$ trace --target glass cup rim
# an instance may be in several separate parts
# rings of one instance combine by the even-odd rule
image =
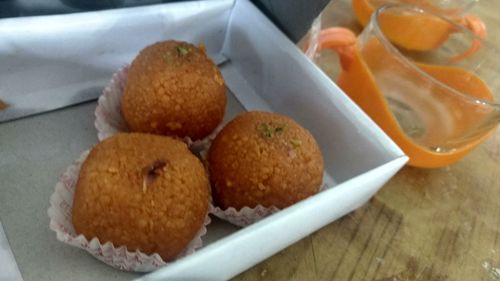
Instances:
[[[464,0],[462,4],[463,5],[458,4],[454,5],[452,5],[452,7],[447,9],[443,9],[442,12],[444,12],[444,15],[455,16],[463,16],[468,11],[475,5],[480,1],[478,0]],[[411,4],[405,3],[401,3],[401,0],[398,0],[397,4],[407,5],[413,5],[410,3]],[[436,7],[441,8],[440,4],[431,3],[432,6]],[[394,1],[393,4],[396,4]],[[459,9],[459,11],[455,10]]]
[[[378,20],[380,14],[386,10],[393,9],[403,9],[422,14],[427,14],[445,21],[461,32],[465,33],[481,43],[481,49],[486,48],[490,51],[497,53],[500,57],[500,51],[490,42],[479,37],[466,28],[441,15],[414,5],[408,4],[384,4],[376,9],[370,19],[369,23],[365,29],[370,25],[373,29],[376,36],[380,41],[384,47],[394,53],[398,59],[413,70],[433,83],[460,97],[472,102],[480,101],[483,105],[487,105],[500,108],[500,104],[495,101],[491,101],[473,97],[455,89],[440,81],[419,68],[416,64],[399,51],[397,47],[389,40],[381,29]]]

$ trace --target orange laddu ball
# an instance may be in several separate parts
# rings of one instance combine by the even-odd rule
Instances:
[[[248,112],[240,115],[226,125],[217,136],[211,146],[208,155],[209,171],[213,197],[217,205],[223,208],[233,207],[237,209],[247,206],[252,208],[259,204],[266,207],[275,206],[279,208],[284,208],[318,192],[323,179],[323,160],[319,147],[311,134],[292,119],[282,115],[266,112]]]
[[[170,40],[156,43],[143,49],[132,63],[128,71],[127,80],[121,102],[121,110],[123,118],[131,131],[185,137],[189,137],[194,140],[200,139],[211,133],[222,120],[227,100],[224,80],[218,68],[207,56],[203,48],[199,48],[189,43]]]
[[[180,254],[201,228],[207,215],[209,199],[209,183],[203,166],[199,159],[192,154],[184,143],[169,137],[137,133],[121,133],[107,139],[96,145],[82,165],[76,187],[72,212],[72,220],[76,233],[84,235],[88,240],[97,237],[102,244],[111,241],[116,247],[125,245],[129,251],[139,250],[147,254],[158,253],[166,262]]]

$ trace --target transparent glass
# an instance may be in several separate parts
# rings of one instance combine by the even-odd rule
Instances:
[[[339,86],[373,118],[400,146],[410,157],[410,165],[425,167],[440,167],[455,162],[486,138],[500,120],[500,106],[497,102],[500,89],[500,52],[488,42],[481,39],[460,25],[438,14],[411,5],[386,5],[376,10],[368,24],[359,36],[347,67],[344,66],[338,80]],[[410,39],[420,42],[427,42],[426,48],[411,48],[406,40]]]

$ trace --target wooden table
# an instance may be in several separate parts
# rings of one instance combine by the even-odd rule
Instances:
[[[451,280],[500,280],[500,133],[498,133],[460,162],[447,168],[429,170],[405,167],[366,205],[347,216],[325,227],[238,276],[233,280],[366,280],[391,281],[420,280],[424,281]],[[482,0],[470,12],[482,17],[488,29],[488,38],[500,47],[500,1]],[[350,0],[340,0],[328,5],[323,16],[323,26],[347,26],[356,31],[362,30],[353,18]],[[335,77],[338,63],[335,54],[323,52],[318,63],[331,77]],[[500,55],[492,59],[500,60]]]

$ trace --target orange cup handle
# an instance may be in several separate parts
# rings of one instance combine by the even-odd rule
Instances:
[[[483,21],[479,18],[475,16],[471,15],[465,15],[462,20],[462,24],[479,38],[481,39],[485,39],[487,34],[485,25]],[[466,58],[472,55],[476,52],[481,48],[481,41],[477,39],[474,39],[472,45],[468,50],[461,54],[450,58],[450,62],[457,62]]]
[[[356,42],[356,35],[350,30],[346,28],[338,27],[332,27],[321,30],[318,39],[318,52],[322,49],[327,48],[334,50],[338,55],[340,59],[341,66],[344,70],[348,69],[353,59],[354,53],[354,49]],[[308,49],[310,42],[307,42],[304,48],[304,51]]]

